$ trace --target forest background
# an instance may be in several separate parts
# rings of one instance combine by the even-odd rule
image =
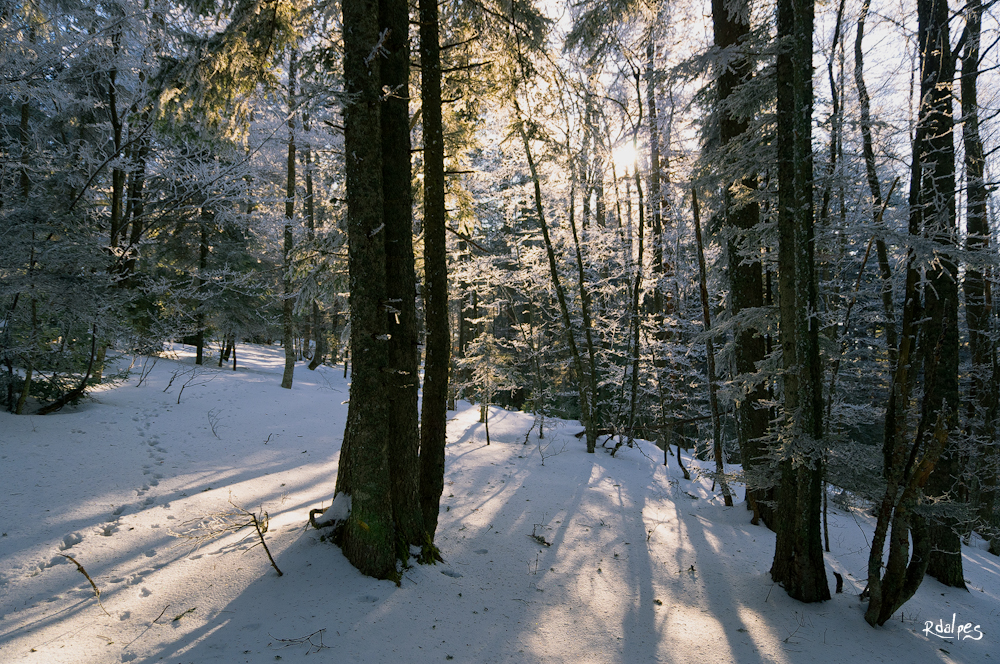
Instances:
[[[282,386],[292,387],[295,358],[351,362],[353,382],[337,490],[354,498],[351,515],[337,531],[347,557],[365,573],[393,578],[412,544],[430,562],[444,474],[445,408],[458,396],[518,409],[534,412],[540,432],[547,416],[578,418],[586,451],[632,444],[636,437],[689,448],[716,462],[716,480],[728,503],[733,479],[745,480],[751,517],[778,533],[771,574],[796,600],[827,600],[822,519],[828,484],[871,507],[877,519],[869,564],[867,620],[883,625],[929,574],[948,585],[963,586],[961,541],[978,532],[998,554],[998,396],[994,174],[1000,40],[993,2],[807,2],[683,4],[621,0],[570,6],[510,1],[304,3],[242,2],[4,2],[0,7],[1,216],[2,397],[11,412],[46,414],[81,400],[93,384],[120,379],[119,353],[156,353],[172,338],[194,345],[199,365],[212,342],[235,369],[240,343],[282,341],[287,356]],[[723,472],[727,456],[743,464],[738,478]],[[422,356],[423,399],[416,400]]]

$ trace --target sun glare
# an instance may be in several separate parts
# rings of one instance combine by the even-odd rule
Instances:
[[[637,155],[634,145],[630,142],[625,142],[612,149],[612,155],[616,169],[620,175],[633,169],[636,163]]]

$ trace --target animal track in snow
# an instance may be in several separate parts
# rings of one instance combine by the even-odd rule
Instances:
[[[48,561],[41,562],[34,566],[28,576],[33,577],[38,575],[47,569],[59,564],[63,564],[68,562],[63,556],[55,556]]]
[[[64,537],[61,544],[59,546],[59,551],[66,551],[83,541],[83,537],[79,532],[74,532]]]

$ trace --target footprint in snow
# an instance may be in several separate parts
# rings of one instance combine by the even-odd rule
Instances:
[[[153,593],[147,589],[148,588],[143,587],[140,592],[141,596],[145,598],[149,596]]]
[[[65,536],[62,542],[59,546],[59,551],[66,551],[83,541],[83,537],[78,531]]]
[[[151,496],[149,497],[148,497],[143,501],[143,505],[147,506],[151,505],[155,502],[155,498]]]
[[[127,506],[123,505],[118,507],[112,512],[113,515],[118,516],[119,516],[124,513],[127,508]]]
[[[483,548],[485,549],[479,549],[474,551],[474,553],[482,555],[484,555],[488,553],[488,549]]]
[[[454,578],[460,578],[463,576],[460,572],[453,570],[449,569],[441,570],[441,573],[449,577]]]

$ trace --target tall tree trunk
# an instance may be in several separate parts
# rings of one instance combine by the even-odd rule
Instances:
[[[657,106],[654,32],[651,28],[646,47],[646,101],[648,112],[650,168],[649,173],[649,201],[651,228],[653,292],[652,303],[654,342],[658,346],[653,355],[661,411],[664,405],[663,398],[665,387],[661,381],[668,381],[666,353],[662,351],[670,336],[670,330],[664,322],[666,316],[672,313],[672,301],[664,291],[664,280],[673,274],[664,257],[664,220],[666,208],[664,196],[664,183],[661,179],[661,170],[664,164],[661,160],[661,138]],[[661,426],[657,430],[657,443],[666,450],[663,430]],[[661,412],[661,420],[666,416]]]
[[[124,208],[126,173],[125,169],[121,167],[121,163],[116,157],[114,161],[115,165],[112,170],[112,190],[110,212],[109,246],[113,253],[118,249],[119,241],[124,231]],[[112,66],[108,73],[108,103],[109,119],[111,123],[114,154],[117,157],[122,155],[123,143],[124,122],[119,112],[118,101],[117,66]],[[98,384],[102,381],[104,360],[106,355],[107,341],[102,340],[99,345],[93,374]],[[112,37],[112,47],[116,63],[120,49],[121,33],[120,28]],[[110,270],[117,271],[121,269],[120,257],[112,256]]]
[[[700,295],[702,305],[704,332],[706,336],[706,352],[710,407],[713,436],[713,453],[716,466],[716,474],[722,490],[726,506],[733,506],[732,495],[725,474],[721,435],[721,425],[717,394],[715,358],[713,341],[709,335],[711,328],[710,308],[707,281],[698,199],[696,190],[692,187],[692,206],[698,256]]]
[[[199,255],[197,276],[195,280],[196,304],[197,308],[196,313],[196,365],[202,365],[204,358],[204,350],[206,339],[206,323],[204,295],[202,289],[206,282],[205,277],[209,252],[208,227],[214,218],[214,214],[210,206],[206,203],[202,206],[199,223]]]
[[[992,304],[987,296],[986,278],[980,267],[988,259],[990,232],[986,210],[988,192],[985,182],[985,155],[979,128],[978,99],[978,80],[983,6],[981,0],[972,0],[967,7],[966,39],[962,56],[961,87],[961,100],[966,179],[966,216],[967,230],[966,249],[970,257],[965,273],[964,288],[966,317],[972,363],[972,382],[969,407],[969,432],[977,441],[979,461],[985,472],[977,472],[978,490],[977,519],[984,535],[991,540],[991,549],[998,549],[997,521],[994,515],[998,488],[997,464],[1000,460],[996,445],[990,444],[996,410],[992,357],[994,353],[988,336],[992,314]]]
[[[303,153],[305,184],[304,209],[306,218],[308,238],[311,243],[315,243],[316,233],[315,203],[314,194],[313,171],[311,144],[307,141],[303,148]],[[315,297],[312,302],[312,314],[311,318],[312,332],[315,342],[315,348],[308,366],[310,370],[314,370],[322,364],[326,353],[326,340],[323,328],[323,320],[318,301]],[[310,127],[309,114],[303,113],[303,131],[308,135]]]
[[[345,129],[347,216],[349,247],[350,316],[353,368],[348,414],[335,491],[351,496],[351,514],[343,528],[343,551],[348,560],[363,573],[378,578],[396,578],[395,534],[388,455],[389,425],[389,365],[385,306],[387,302],[381,149],[381,57],[371,57],[380,41],[378,0],[354,0],[343,3],[344,74],[346,98]]]
[[[285,197],[285,222],[283,230],[282,293],[282,326],[285,361],[281,387],[287,389],[292,388],[295,362],[294,337],[294,323],[293,318],[294,306],[292,274],[293,226],[295,200],[296,172],[295,118],[296,108],[295,90],[297,70],[297,50],[293,49],[290,53],[288,79],[288,106],[289,114],[288,125],[289,131],[287,157],[287,175]]]
[[[570,198],[570,206],[568,218],[573,238],[576,255],[578,286],[580,293],[582,319],[587,349],[589,371],[586,375],[592,400],[591,416],[594,421],[594,426],[599,427],[601,422],[599,406],[597,399],[597,388],[599,381],[595,346],[593,338],[591,310],[591,295],[586,283],[584,265],[575,216],[574,197],[576,170],[571,166],[572,180]],[[567,138],[567,153],[569,149]]]
[[[906,281],[898,354],[887,408],[884,439],[885,493],[879,506],[868,565],[870,601],[864,617],[871,625],[882,625],[915,593],[930,565],[934,543],[933,535],[927,519],[915,512],[923,487],[933,493],[930,481],[942,457],[957,416],[957,405],[949,402],[948,394],[952,389],[957,402],[957,285],[951,273],[955,263],[946,252],[939,266],[927,272],[928,290],[940,289],[933,299],[934,315],[930,314],[931,296],[928,292],[926,307],[921,307],[918,286],[921,280],[916,251],[911,245],[907,258]],[[921,96],[911,162],[909,233],[915,244],[922,231],[940,242],[954,223],[954,161],[950,107],[951,89],[954,67],[948,43],[948,8],[936,0],[919,0],[918,8]],[[909,432],[909,405],[919,371],[916,344],[921,319],[926,320],[921,337],[933,347],[924,349],[924,395],[918,427],[912,438]],[[888,535],[889,557],[883,574],[882,559]],[[912,536],[913,552],[908,551]]]
[[[424,301],[426,336],[424,377],[421,409],[420,456],[420,502],[423,514],[423,526],[432,541],[436,531],[444,482],[448,384],[451,344],[448,314],[446,219],[444,184],[444,145],[443,141],[439,25],[437,0],[419,0],[419,19],[422,111],[424,144]]]
[[[753,511],[752,523],[757,524],[761,519],[767,527],[774,529],[772,502],[775,496],[766,455],[767,450],[762,440],[768,429],[769,411],[763,404],[769,398],[764,385],[751,377],[757,373],[757,366],[767,355],[765,338],[758,330],[744,326],[735,332],[734,359],[735,378],[743,385],[743,393],[736,403],[736,428],[742,463],[747,479],[747,507]],[[726,242],[727,276],[731,293],[731,314],[735,318],[741,314],[764,306],[763,274],[759,248],[752,246],[750,256],[744,248],[746,234],[759,224],[759,204],[754,200],[738,202],[734,194],[737,187],[754,192],[758,186],[756,173],[742,173],[727,179],[723,202],[725,223],[733,230],[733,237]],[[739,85],[750,82],[754,71],[746,55],[750,30],[748,4],[743,0],[735,6],[720,0],[713,0],[712,7],[716,46],[726,52],[727,66],[722,67],[717,80],[720,132],[722,150],[731,150],[748,135],[749,125],[730,107],[729,100]]]
[[[393,512],[398,535],[406,544],[421,545],[425,539],[419,491],[418,361],[418,326],[416,318],[416,284],[412,238],[412,210],[409,117],[409,16],[407,0],[379,0],[380,27],[386,37],[384,46],[386,53],[380,68],[382,88],[393,92],[382,102],[381,127],[386,266],[388,348],[390,376],[389,411],[390,422],[389,461],[392,485]]]
[[[872,134],[872,123],[870,115],[870,101],[863,75],[863,42],[865,23],[871,0],[864,0],[858,17],[854,50],[855,56],[855,69],[854,74],[859,100],[859,112],[866,172],[871,196],[871,208],[876,231],[883,226],[882,211],[886,205],[882,199],[881,188],[876,166]],[[886,318],[885,331],[891,367],[896,363],[898,344],[892,289],[892,277],[885,240],[879,233],[876,237],[876,248],[879,270],[882,281],[882,298],[883,308]]]
[[[919,156],[923,166],[919,202],[925,236],[934,242],[936,259],[926,270],[924,341],[923,355],[928,408],[924,415],[930,424],[940,415],[949,434],[958,432],[959,387],[958,274],[954,243],[956,216],[952,99],[952,84],[955,73],[955,61],[950,49],[948,4],[942,0],[919,0],[918,5],[918,34],[921,57],[921,110],[919,121],[927,127]],[[946,585],[964,588],[958,517],[941,513],[928,519],[928,531],[931,549],[927,573]],[[944,450],[927,483],[927,492],[933,496],[945,496],[954,501],[959,500],[959,485],[963,465],[954,435],[950,435]]]
[[[930,545],[924,520],[913,513],[919,494],[940,454],[947,434],[939,418],[931,435],[926,431],[926,420],[922,420],[910,443],[908,406],[916,380],[917,371],[911,360],[915,347],[920,306],[915,251],[911,248],[908,254],[899,351],[890,393],[885,429],[885,467],[886,489],[878,507],[876,527],[872,539],[868,565],[868,583],[869,603],[864,617],[870,625],[883,625],[918,589],[927,568]],[[916,215],[911,214],[910,235],[917,236]],[[883,571],[883,555],[888,536],[889,560]],[[914,158],[913,171],[919,173],[919,159]],[[910,536],[914,542],[912,556],[909,550]],[[911,185],[916,187],[920,177],[914,177]],[[917,138],[923,133],[918,126]]]
[[[4,349],[7,356],[8,380],[7,408],[15,414],[22,414],[24,406],[29,395],[32,383],[34,366],[34,355],[37,343],[37,299],[34,293],[34,286],[32,278],[36,260],[35,245],[36,237],[33,229],[28,272],[28,279],[32,289],[31,306],[32,331],[30,347],[25,368],[25,375],[20,394],[15,403],[13,390],[14,382],[13,353],[6,352],[10,345],[14,311],[17,305],[20,293],[15,294],[10,308],[4,321]],[[31,183],[29,172],[29,157],[30,135],[29,131],[30,105],[25,101],[20,108],[20,122],[19,133],[20,159],[19,180],[22,205],[27,205],[30,199]],[[30,31],[31,42],[35,41],[35,33],[33,25]]]
[[[530,146],[528,136],[524,128],[523,120],[518,112],[518,129],[526,155],[534,187],[534,195],[536,212],[542,233],[549,265],[550,274],[557,297],[574,368],[577,377],[576,382],[581,411],[581,419],[584,425],[587,439],[587,453],[595,453],[597,433],[592,419],[590,397],[585,382],[586,376],[579,351],[577,346],[564,290],[558,272],[553,246],[544,215],[540,180]]]
[[[125,174],[125,170],[117,164],[121,163],[116,159],[115,166],[112,170],[112,194],[110,210],[110,248],[117,249],[122,226]],[[117,67],[112,67],[108,73],[108,108],[112,131],[114,153],[119,156],[123,148],[123,121],[119,113],[118,102]],[[116,57],[118,54],[121,35],[119,30],[112,38],[113,50]]]
[[[783,364],[784,421],[778,502],[775,518],[776,543],[771,575],[794,598],[804,602],[823,601],[831,598],[825,572],[821,532],[822,488],[823,469],[822,374],[819,353],[819,321],[815,315],[818,302],[814,258],[813,209],[813,158],[811,145],[813,0],[779,0],[777,7],[777,38],[787,40],[777,56],[778,198],[780,329]]]
[[[631,444],[634,429],[636,425],[636,415],[638,396],[639,373],[641,356],[640,337],[642,314],[640,310],[640,295],[642,286],[643,274],[644,244],[644,225],[645,227],[643,192],[638,166],[633,171],[638,200],[637,253],[630,314],[631,322],[631,359],[632,363],[630,382],[629,416],[628,420],[629,436],[629,444]]]

